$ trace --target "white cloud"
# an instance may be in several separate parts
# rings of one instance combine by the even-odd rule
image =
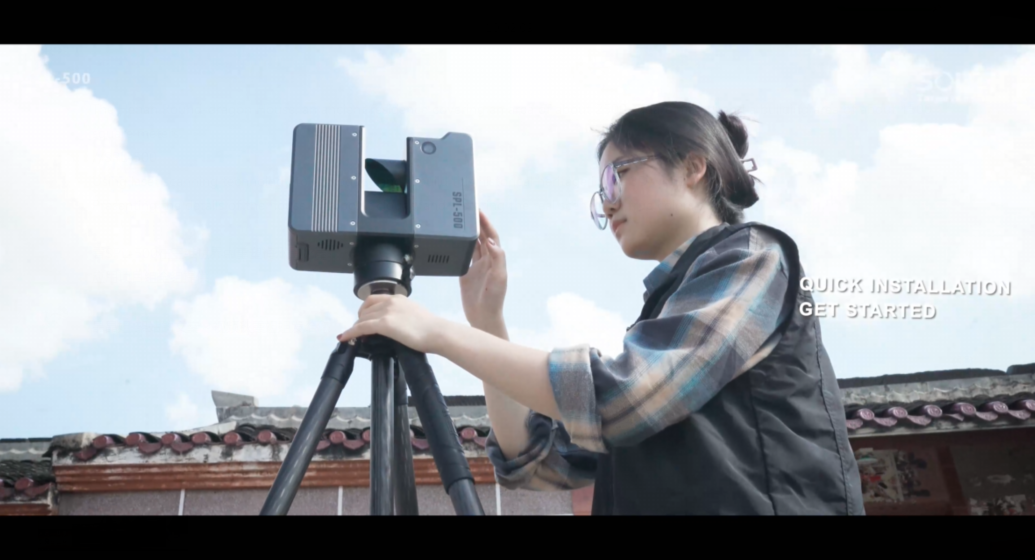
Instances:
[[[755,174],[766,184],[758,186],[765,208],[765,221],[781,225],[797,241],[803,254],[808,257],[806,267],[810,275],[816,275],[825,270],[835,270],[845,273],[857,269],[866,269],[867,265],[860,263],[858,255],[845,251],[844,242],[837,233],[854,236],[868,229],[864,227],[865,217],[856,203],[857,198],[867,198],[869,194],[859,197],[859,170],[857,164],[850,162],[825,163],[816,155],[787,146],[781,139],[761,143],[756,149],[756,156],[762,163]]]
[[[622,352],[625,329],[633,320],[623,320],[618,314],[601,308],[591,301],[571,293],[563,293],[548,298],[547,305],[549,324],[544,328],[525,328],[509,326],[508,330],[510,342],[545,351],[586,344],[599,349],[607,356],[614,357]],[[439,355],[429,355],[428,360],[444,395],[483,395],[483,382]],[[441,317],[464,325],[468,322],[460,313],[441,313]]]
[[[1030,240],[1035,238],[1035,170],[1029,165],[1035,158],[1035,111],[1026,92],[1035,91],[1035,52],[1029,52],[993,68],[978,67],[961,75],[959,101],[966,104],[971,119],[965,124],[899,124],[882,129],[872,165],[860,166],[851,162],[823,162],[817,157],[774,140],[759,146],[760,176],[770,186],[761,186],[765,212],[761,221],[777,224],[798,240],[808,272],[813,276],[910,278],[941,281],[972,280],[1012,282],[1013,296],[1030,296],[1035,290],[1035,260],[1026,257]],[[942,296],[938,306],[950,306],[959,300]]]
[[[106,336],[116,327],[111,313],[121,306],[139,304],[151,308],[172,293],[185,293],[193,287],[198,274],[184,260],[204,242],[204,229],[183,227],[170,205],[168,190],[160,177],[145,170],[125,149],[125,138],[114,107],[85,88],[72,89],[58,82],[41,59],[39,46],[4,46],[0,48],[0,180],[0,318],[0,391],[18,390],[26,373],[41,376],[44,364],[79,342]]]
[[[171,349],[184,357],[189,369],[214,389],[262,397],[285,395],[299,373],[313,375],[306,367],[308,361],[300,354],[305,339],[324,339],[333,347],[333,334],[340,333],[355,322],[355,316],[337,297],[315,287],[299,289],[278,278],[258,283],[225,276],[217,281],[212,291],[174,304],[176,319],[172,328]],[[296,391],[295,399],[302,395]]]
[[[920,95],[925,92],[925,85],[929,82],[933,86],[940,73],[939,69],[924,59],[900,50],[891,50],[884,53],[876,63],[872,61],[866,47],[859,45],[823,47],[822,52],[836,62],[830,77],[814,87],[811,93],[811,101],[817,114],[826,116],[834,113],[844,106],[867,102],[882,102],[899,100],[911,94]]]
[[[634,60],[635,47],[621,46],[411,46],[388,58],[369,50],[362,61],[343,59],[339,63],[368,94],[383,98],[403,111],[408,136],[440,136],[452,130],[472,135],[476,153],[476,173],[481,193],[522,184],[521,171],[532,163],[542,171],[553,171],[573,153],[582,160],[600,138],[598,133],[629,109],[669,100],[690,101],[711,109],[713,102],[707,95],[681,85],[676,74],[656,63],[637,64]]]
[[[216,422],[216,418],[213,409],[207,408],[203,413],[197,404],[192,401],[187,394],[180,392],[175,403],[170,404],[165,407],[166,416],[171,425],[170,429],[177,430],[186,430],[210,425]]]
[[[601,308],[593,302],[575,294],[563,293],[550,297],[547,302],[547,309],[550,322],[546,330],[528,329],[512,329],[510,334],[512,342],[548,351],[555,349],[587,344],[598,349],[606,356],[614,357],[622,352],[625,330],[632,321],[623,320],[619,314]]]

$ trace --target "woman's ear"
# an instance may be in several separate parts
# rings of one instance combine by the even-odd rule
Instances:
[[[693,189],[702,182],[707,170],[707,162],[704,157],[696,154],[691,154],[686,158],[684,167],[685,177],[685,182],[687,186]]]

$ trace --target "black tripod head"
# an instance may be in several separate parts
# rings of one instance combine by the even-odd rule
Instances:
[[[364,301],[368,295],[379,293],[400,294],[408,297],[412,290],[411,281],[413,277],[412,254],[406,252],[400,240],[386,237],[369,237],[361,240],[357,246],[352,257],[354,268],[354,294]]]

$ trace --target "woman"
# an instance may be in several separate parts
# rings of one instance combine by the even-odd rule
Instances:
[[[564,490],[595,484],[593,514],[863,514],[859,474],[848,439],[838,388],[815,318],[794,311],[812,298],[798,287],[802,273],[795,244],[783,232],[758,224],[742,224],[742,210],[759,199],[743,159],[749,143],[741,120],[720,112],[718,119],[692,103],[667,102],[632,110],[612,125],[598,147],[601,184],[591,203],[593,216],[602,230],[607,224],[627,257],[660,261],[645,281],[644,308],[638,321],[626,333],[623,353],[612,359],[585,345],[545,352],[509,343],[502,310],[506,284],[505,256],[493,226],[481,215],[481,234],[471,269],[461,280],[464,310],[471,327],[448,322],[403,296],[370,296],[360,309],[358,322],[338,340],[379,333],[421,352],[442,355],[483,381],[492,430],[487,445],[500,483],[509,488]]]

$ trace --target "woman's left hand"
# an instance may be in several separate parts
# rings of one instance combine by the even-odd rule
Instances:
[[[422,306],[402,295],[387,295],[381,294],[368,296],[359,310],[357,322],[350,328],[338,336],[338,340],[344,342],[359,337],[378,334],[394,340],[420,353],[437,353],[447,321],[434,315]]]

